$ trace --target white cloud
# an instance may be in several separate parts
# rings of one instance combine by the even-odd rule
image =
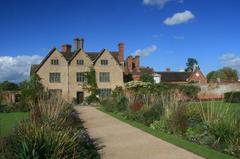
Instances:
[[[220,59],[221,63],[225,66],[228,66],[233,68],[237,70],[240,75],[240,56],[233,53],[226,53],[224,54],[220,57]]]
[[[165,4],[171,1],[172,0],[143,0],[143,4],[151,6],[158,6],[162,8],[163,8]]]
[[[164,24],[169,25],[175,25],[185,23],[192,19],[196,18],[195,17],[191,12],[192,11],[185,10],[187,11],[176,13],[171,17],[166,18],[163,22]]]
[[[150,46],[145,48],[141,50],[141,49],[136,50],[133,54],[133,55],[144,56],[149,56],[149,55],[157,50],[157,46],[156,45],[152,45]]]
[[[12,81],[15,82],[19,82],[24,80],[27,79],[30,73],[30,70],[31,64],[39,64],[43,58],[44,57],[42,57],[38,55],[26,56],[28,55],[22,55],[20,56],[0,56],[0,82],[6,80]]]

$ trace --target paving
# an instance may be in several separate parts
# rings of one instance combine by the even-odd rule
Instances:
[[[105,113],[98,110],[94,107],[88,106],[76,106],[76,109],[79,113],[80,117],[83,121],[84,126],[87,130],[91,138],[95,140],[101,148],[99,151],[101,158],[106,159],[199,159],[202,158],[188,151],[171,144],[153,136],[143,131],[121,121]]]

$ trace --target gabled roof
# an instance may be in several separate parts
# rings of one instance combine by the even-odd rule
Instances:
[[[58,50],[55,48],[54,47],[42,61],[39,65],[38,65],[35,64],[31,66],[31,72],[30,72],[31,74],[37,72],[45,62],[51,55],[55,50]],[[97,60],[106,49],[101,50],[103,51],[97,52],[85,52],[89,57],[92,62],[95,63]],[[81,49],[79,49],[74,52],[69,53],[59,52],[63,55],[67,62],[71,62],[72,58],[73,60],[75,56],[79,53]],[[120,63],[118,57],[118,51],[110,51],[110,53],[119,65],[120,65]]]
[[[192,73],[190,72],[156,72],[156,73],[161,75],[161,82],[187,82]]]
[[[106,50],[107,49],[102,49],[98,54],[94,53],[92,54],[88,53],[88,55],[93,57],[95,59],[93,61],[95,65],[96,62]],[[110,53],[119,65],[120,65],[120,63],[118,57],[118,52],[114,51],[116,52],[113,51],[108,52]]]
[[[58,49],[54,48],[51,50],[50,51],[48,54],[42,61],[38,66],[35,71],[36,73],[46,61],[52,54],[55,50],[56,50]]]
[[[99,52],[85,52],[93,63],[95,63],[97,60],[102,54],[106,49],[103,49]],[[75,58],[73,57],[77,57],[76,56],[81,50],[82,49],[78,49],[78,50],[71,54],[71,57],[67,59],[68,58],[64,57],[70,62]],[[118,57],[118,52],[116,51],[110,51],[110,53],[114,58],[119,65],[120,63]]]

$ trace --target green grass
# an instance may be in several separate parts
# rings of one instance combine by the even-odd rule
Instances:
[[[211,106],[212,105],[214,107],[222,106],[223,107],[227,107],[225,108],[229,107],[229,111],[231,112],[231,111],[233,112],[240,111],[240,103],[226,103],[222,101],[205,101],[201,102],[193,102],[189,105],[198,106],[199,106],[201,103],[203,107]]]
[[[151,128],[144,125],[140,123],[130,120],[126,119],[118,114],[114,113],[108,112],[101,108],[99,108],[99,110],[108,114],[120,120],[144,131],[154,136],[164,140],[175,145],[190,151],[198,155],[208,159],[234,159],[234,157],[230,156],[214,150],[206,146],[195,144],[181,138],[177,136],[168,134],[155,130],[151,129]]]
[[[28,118],[28,114],[30,113],[24,112],[13,112],[9,113],[0,113],[0,137],[3,137],[9,134],[17,123],[23,119],[24,119]]]

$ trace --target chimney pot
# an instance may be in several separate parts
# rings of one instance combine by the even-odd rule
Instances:
[[[74,44],[75,50],[78,50],[80,47],[80,39],[79,38],[75,38],[74,40]]]
[[[81,38],[79,40],[79,45],[82,50],[84,49],[84,40],[85,39]]]

